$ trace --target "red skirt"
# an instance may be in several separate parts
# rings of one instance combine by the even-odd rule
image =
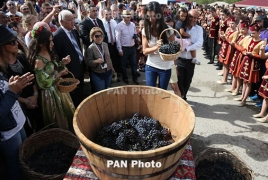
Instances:
[[[239,73],[241,72],[239,72],[242,60],[244,56],[243,55],[240,51],[236,50],[234,53],[232,60],[230,64],[230,71],[233,76],[238,77],[239,77]]]
[[[244,82],[253,83],[259,82],[259,65],[257,60],[247,57],[249,56],[244,56],[244,57],[241,64],[239,71],[239,78],[244,80]]]
[[[263,97],[265,100],[268,96],[268,80],[262,80],[261,86],[260,87],[258,91],[259,95]],[[264,75],[268,75],[268,71],[267,69]]]
[[[221,46],[219,53],[219,60],[222,64],[226,59],[226,57],[229,44],[227,41],[224,41]]]
[[[227,52],[225,60],[224,59],[223,64],[229,65],[230,64],[232,60],[234,55],[235,49],[233,46],[229,45],[227,49]]]

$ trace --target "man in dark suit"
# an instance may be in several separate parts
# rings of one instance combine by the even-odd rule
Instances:
[[[97,9],[95,5],[89,5],[86,9],[86,10],[88,14],[86,18],[79,24],[79,29],[81,37],[83,41],[84,47],[84,49],[85,53],[87,49],[90,44],[91,44],[89,36],[90,32],[93,27],[100,27],[104,33],[104,42],[108,43],[108,39],[107,34],[104,27],[103,23],[101,20],[97,18],[98,14],[98,13]],[[93,81],[90,81],[92,94],[93,93],[95,92],[94,85],[92,82]],[[87,67],[87,68],[89,71],[91,70]]]
[[[59,15],[59,22],[61,26],[54,34],[53,43],[54,41],[54,48],[60,60],[65,57],[69,55],[71,59],[70,63],[66,65],[66,66],[71,73],[73,73],[74,77],[80,81],[80,83],[76,89],[70,93],[72,99],[75,106],[76,107],[78,106],[83,99],[84,76],[84,61],[79,39],[79,35],[77,31],[73,29],[75,24],[73,15],[70,11],[66,10],[62,10]],[[69,73],[67,77],[72,77]]]
[[[96,18],[98,17],[98,13],[97,9],[95,5],[89,5],[86,9],[86,10],[88,13],[87,17],[79,24],[79,29],[84,46],[85,46],[85,51],[90,44],[91,44],[89,36],[90,32],[93,27],[100,27],[104,33],[105,37],[104,38],[104,42],[108,43],[108,39],[107,34],[104,27],[103,23],[100,19]]]

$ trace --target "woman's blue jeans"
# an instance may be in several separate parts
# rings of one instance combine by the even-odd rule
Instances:
[[[112,74],[112,70],[109,70],[109,71],[102,73],[98,73],[91,71],[91,72],[90,80],[93,82],[95,91],[96,92],[109,88],[111,84]]]
[[[23,128],[18,132],[15,135],[9,139],[5,141],[0,141],[0,150],[1,152],[4,156],[6,160],[7,164],[8,168],[7,166],[8,173],[10,180],[22,180],[23,178],[23,174],[20,166],[19,157],[19,148],[23,142],[26,138],[26,134],[24,130],[24,128]]]
[[[151,67],[153,66],[146,65],[145,68],[146,81],[146,85],[156,87],[156,81],[158,76],[159,78],[159,82],[158,87],[166,90],[168,86],[171,75],[171,69],[167,70],[162,70],[157,68]]]

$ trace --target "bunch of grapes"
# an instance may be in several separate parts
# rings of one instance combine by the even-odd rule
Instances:
[[[60,85],[65,86],[69,86],[74,84],[74,82],[72,81],[64,81],[60,82]]]
[[[170,42],[167,44],[162,45],[159,49],[160,52],[166,54],[175,54],[180,51],[180,44],[176,41],[172,41],[174,42]]]
[[[234,168],[232,163],[225,160],[218,159],[216,160],[210,161],[206,159],[205,159],[201,161],[200,161],[196,168],[196,176],[198,180],[242,180],[246,180],[245,176],[240,173],[239,171]]]
[[[133,151],[142,151],[154,149],[161,147],[166,146],[172,143],[171,133],[170,133],[169,129],[163,128],[160,123],[156,120],[152,118],[146,117],[140,117],[138,113],[135,113],[131,119],[126,119],[115,122],[110,125],[105,126],[98,132],[97,137],[95,142],[100,145],[114,149],[118,150]]]

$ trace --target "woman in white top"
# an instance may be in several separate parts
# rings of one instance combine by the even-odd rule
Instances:
[[[166,31],[166,33],[163,33],[161,39],[158,39],[162,31],[168,27],[164,21],[164,18],[161,6],[158,2],[153,2],[148,3],[145,10],[146,15],[144,23],[144,28],[142,31],[142,39],[143,53],[148,56],[145,68],[146,81],[146,85],[155,87],[156,85],[157,77],[159,77],[159,82],[158,87],[163,89],[167,89],[171,75],[171,68],[174,63],[173,61],[166,61],[162,60],[158,52],[158,50],[162,44],[162,43],[166,43],[174,41],[175,37],[173,31]]]

